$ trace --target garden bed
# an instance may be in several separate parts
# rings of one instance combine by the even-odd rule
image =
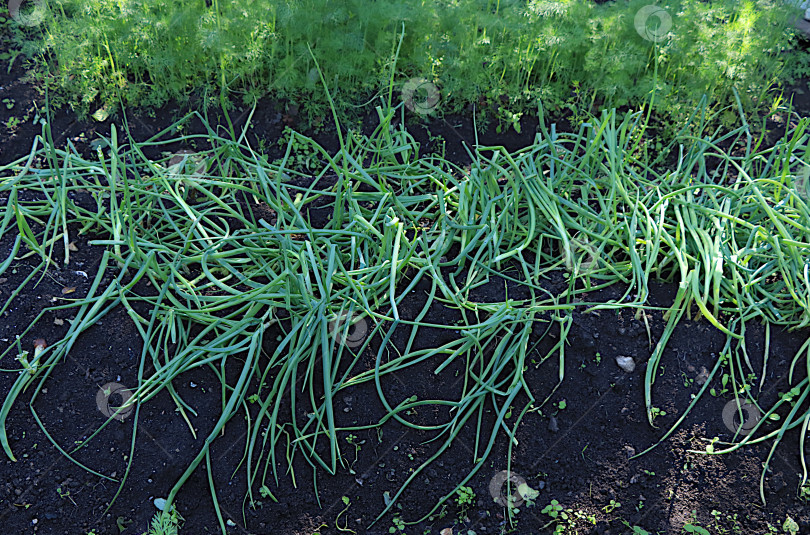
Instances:
[[[523,507],[513,533],[551,533],[552,528],[541,530],[552,518],[540,512],[552,499],[578,514],[596,519],[596,526],[574,515],[580,533],[631,533],[622,520],[653,533],[681,533],[682,525],[700,525],[715,533],[768,533],[768,524],[780,529],[789,515],[806,531],[810,526],[805,504],[797,498],[797,476],[801,471],[794,433],[788,435],[766,478],[767,505],[761,504],[758,483],[769,447],[762,445],[717,457],[688,452],[705,449],[704,437],[731,438],[722,415],[729,398],[707,396],[673,436],[647,454],[629,459],[657,442],[663,431],[681,415],[726,338],[705,321],[679,323],[668,346],[655,393],[667,415],[661,417],[657,431],[645,421],[642,371],[651,351],[645,325],[630,313],[585,314],[582,307],[573,313],[565,359],[565,380],[552,395],[543,417],[536,412],[523,419],[511,457],[511,470],[540,492],[534,507]],[[116,534],[119,518],[129,533],[142,533],[154,513],[153,499],[165,496],[197,452],[220,407],[219,380],[198,369],[176,384],[178,394],[198,411],[196,441],[166,392],[146,404],[140,416],[135,458],[125,487],[110,510],[106,510],[118,486],[75,466],[52,447],[20,400],[7,425],[18,463],[1,460],[3,523],[11,532],[50,534],[79,533]],[[222,515],[236,523],[228,533],[341,533],[335,525],[361,533],[388,533],[394,515],[387,515],[374,527],[368,527],[385,505],[384,492],[392,495],[436,448],[421,443],[431,436],[390,422],[377,431],[357,433],[357,458],[345,432],[339,437],[353,469],[317,477],[320,507],[312,486],[310,467],[300,459],[295,463],[297,489],[286,475],[271,490],[278,502],[260,498],[262,505],[241,515],[247,479],[238,467],[244,449],[245,421],[234,418],[212,452]],[[118,310],[82,335],[34,405],[50,433],[66,446],[85,439],[107,419],[95,400],[100,388],[108,383],[133,384],[142,342],[128,315]],[[492,499],[490,487],[507,468],[507,440],[501,436],[485,466],[467,485],[475,494],[470,505],[449,504],[445,517],[405,528],[405,533],[438,533],[451,526],[455,533],[499,533],[509,531],[502,506]],[[67,298],[62,288],[75,286],[77,296],[85,296],[103,249],[80,238],[72,265],[47,277],[35,288],[30,283],[3,317],[0,338],[11,340],[45,307]],[[474,425],[467,425],[449,451],[430,467],[400,499],[398,512],[406,521],[425,515],[473,466]],[[130,451],[131,420],[113,421],[78,456],[95,470],[110,477],[121,477]],[[451,366],[438,376],[425,364],[387,381],[384,392],[395,401],[411,396],[452,398],[460,388],[458,366]],[[176,502],[186,521],[181,533],[215,533],[217,522],[203,468],[181,489]],[[339,426],[380,420],[386,413],[372,384],[343,391],[336,405]],[[771,332],[771,361],[764,404],[786,389],[789,360],[808,336],[804,333]],[[662,311],[651,307],[668,307],[677,291],[673,285],[653,285],[647,319],[654,343],[663,331]],[[556,370],[548,363],[542,366],[529,365],[525,378],[536,398],[544,399],[556,385]],[[46,313],[35,332],[23,339],[26,348],[35,335],[50,340],[60,339],[69,328],[70,313]],[[487,301],[503,298],[503,282],[495,280],[478,290],[476,298]],[[746,338],[753,356],[762,354],[765,329],[753,325]],[[31,268],[21,263],[3,284],[3,300]],[[453,323],[458,313],[439,307],[424,319],[434,323]],[[416,420],[428,426],[439,421],[438,409],[419,409]],[[617,356],[633,356],[638,364],[631,374],[616,366]],[[546,285],[550,292],[562,292],[568,285],[558,273]],[[620,287],[587,296],[597,301],[620,297]],[[411,314],[420,307],[418,296],[404,302],[400,314]],[[3,375],[2,392],[7,391],[14,376]],[[442,342],[449,334],[433,331],[434,342]],[[0,242],[0,251],[8,252],[11,236]],[[622,505],[606,513],[612,501]],[[74,273],[85,269],[88,279]]]
[[[506,433],[490,434],[497,417],[493,406],[455,430],[455,439],[441,457],[425,465],[400,496],[395,493],[441,447],[433,432],[405,427],[393,419],[370,429],[337,433],[341,461],[334,476],[311,468],[300,454],[292,459],[295,485],[284,461],[288,450],[278,444],[279,484],[267,480],[263,496],[253,481],[253,507],[246,507],[247,479],[242,458],[249,430],[241,414],[227,422],[208,450],[219,509],[229,531],[236,533],[311,532],[438,532],[451,528],[455,533],[548,532],[558,525],[598,533],[625,533],[633,525],[653,533],[677,533],[690,526],[764,533],[770,526],[808,526],[799,489],[801,466],[795,430],[787,433],[762,482],[768,505],[761,505],[759,478],[769,450],[767,443],[717,457],[704,454],[707,439],[731,440],[735,423],[726,413],[733,400],[722,372],[708,384],[718,395],[704,395],[671,437],[640,457],[681,417],[726,346],[726,336],[706,321],[678,322],[654,372],[655,428],[647,422],[644,387],[648,363],[668,324],[663,315],[676,297],[677,284],[652,284],[642,307],[593,309],[594,304],[620,302],[628,297],[622,284],[571,293],[570,269],[549,270],[540,280],[543,290],[569,303],[563,316],[540,312],[526,342],[525,391],[511,399],[509,413],[499,415],[510,426],[522,416],[511,448]],[[198,413],[182,415],[166,390],[141,405],[134,451],[131,414],[110,421],[74,457],[96,473],[87,473],[53,448],[32,415],[21,409],[35,383],[18,399],[6,422],[9,445],[19,461],[4,460],[6,520],[23,532],[60,533],[72,528],[111,534],[131,521],[133,533],[143,529],[154,511],[153,500],[167,496],[212,432],[230,386],[238,380],[241,359],[224,361],[219,378],[209,370],[193,369],[174,382],[175,395]],[[128,312],[120,305],[82,332],[65,357],[57,361],[33,405],[40,422],[62,449],[84,443],[109,417],[111,389],[136,387],[139,374],[155,372],[154,364],[142,367],[143,338]],[[118,274],[98,241],[106,234],[82,234],[71,224],[70,262],[64,267],[59,245],[53,251],[54,265],[43,279],[34,272],[40,260],[15,261],[3,276],[3,297],[20,288],[2,321],[2,336],[16,353],[15,336],[22,334],[21,347],[30,348],[34,338],[58,341],[89,319],[76,320],[77,306],[40,313],[43,309],[82,300],[104,288],[126,287],[134,273]],[[393,407],[412,399],[454,400],[466,389],[465,361],[455,359],[437,373],[440,360],[431,359],[385,375],[379,389],[369,381],[341,388],[333,402],[336,430],[385,422],[389,412],[379,400],[381,391]],[[756,396],[765,408],[787,391],[790,363],[806,338],[806,331],[784,332],[750,323],[744,333],[752,370],[765,370],[765,388]],[[409,288],[410,271],[397,284],[399,320],[426,323],[411,351],[455,343],[461,318],[458,309],[436,301],[423,311],[431,285],[423,281]],[[217,519],[204,463],[187,479],[174,500],[189,532],[216,531]],[[529,290],[508,270],[469,290],[468,303],[505,303],[529,299]],[[396,332],[381,353],[382,332],[364,337],[360,329],[362,347],[352,373],[375,370],[374,355],[391,357],[408,346],[407,330]],[[539,493],[509,516],[504,507],[505,469]],[[248,219],[231,221],[232,228],[275,225],[278,210],[245,199],[238,202]],[[424,428],[444,422],[453,414],[440,403],[415,406],[403,413],[411,423]],[[69,202],[88,214],[109,209],[108,201],[89,185],[67,190]],[[266,327],[261,360],[270,357],[292,325],[282,312],[277,323]],[[157,291],[142,279],[130,291],[132,311],[146,318]],[[329,204],[314,198],[303,203],[312,228],[326,229],[333,216]],[[50,187],[20,190],[15,204],[36,206]],[[304,176],[285,179],[286,187],[303,192],[316,185]],[[454,491],[481,455],[487,459],[459,493]],[[105,507],[114,497],[133,450],[135,454],[126,480],[109,512]],[[4,257],[9,254],[17,234],[6,232],[0,245]],[[444,507],[415,525],[400,524],[427,516],[438,502],[449,495]],[[176,143],[145,145],[159,155]],[[299,382],[317,377],[309,367],[297,375]],[[394,508],[370,525],[395,496]],[[84,160],[74,152],[65,170]],[[244,408],[255,420],[257,408],[250,401]],[[32,161],[37,168],[46,163],[47,152]],[[3,376],[6,392],[17,374]],[[310,403],[306,393],[297,394],[298,405]],[[326,175],[318,188],[335,188]],[[758,390],[760,383],[750,376],[745,384]],[[802,381],[800,365],[789,384]],[[454,280],[464,280],[471,273],[463,269]],[[97,273],[103,260],[109,267],[106,273]],[[246,399],[258,392],[252,382]],[[555,248],[549,258],[566,256]],[[182,349],[172,341],[166,351]],[[491,451],[482,455],[491,435]],[[164,157],[162,166],[178,164]],[[299,144],[303,155],[313,150]],[[460,254],[456,246],[446,256]]]
[[[642,259],[644,278],[629,252],[633,248],[606,230],[606,220],[623,229],[637,205],[606,215],[580,199],[578,189],[604,202],[609,153],[628,160],[620,171],[639,175],[621,184],[647,196],[657,175],[674,200],[693,185],[685,181],[676,189],[678,150],[648,169],[635,151],[615,151],[583,125],[583,116],[559,106],[543,120],[524,115],[511,124],[494,122],[477,131],[473,112],[435,116],[385,110],[366,113],[341,138],[323,122],[312,131],[312,114],[290,100],[260,99],[255,107],[235,105],[229,115],[195,116],[174,128],[188,108],[175,104],[102,120],[79,120],[70,109],[48,109],[39,85],[17,60],[8,71],[0,65],[0,148],[0,264],[12,255],[0,281],[0,350],[0,399],[20,385],[20,349],[34,354],[35,339],[44,339],[59,358],[31,370],[37,374],[6,413],[7,442],[17,461],[0,455],[0,517],[10,533],[142,534],[156,514],[155,500],[168,498],[182,518],[180,533],[406,533],[410,534],[561,533],[633,534],[654,533],[810,533],[801,429],[788,429],[772,455],[773,439],[714,456],[726,442],[740,441],[763,414],[742,424],[734,416],[735,396],[750,393],[764,410],[783,399],[779,421],[765,421],[755,437],[776,430],[791,417],[789,391],[808,377],[801,356],[810,331],[785,329],[775,318],[801,314],[780,308],[792,299],[779,283],[791,270],[775,271],[750,289],[777,295],[744,323],[745,358],[730,359],[729,340],[694,303],[671,325],[682,285],[672,257]],[[437,202],[399,236],[405,248],[423,232],[435,241],[442,221],[464,222],[433,197],[441,190],[461,206],[464,188],[500,187],[506,196],[524,190],[502,176],[472,180],[503,161],[533,147],[540,153],[561,133],[600,149],[576,162],[589,178],[538,199],[515,194],[515,209],[577,206],[588,225],[560,232],[544,211],[534,235],[523,211],[514,225],[533,239],[523,264],[504,257],[509,224],[477,250],[488,262],[461,247],[479,238],[450,225],[459,242],[431,261],[437,272],[420,276],[421,248],[382,296],[397,300],[396,315],[385,299],[355,310],[363,319],[340,336],[335,318],[312,331],[339,354],[330,379],[324,355],[314,354],[289,374],[298,388],[284,387],[276,405],[281,415],[264,432],[278,431],[274,448],[265,449],[256,423],[284,360],[286,338],[306,316],[302,303],[324,292],[285,289],[288,301],[275,296],[255,300],[278,311],[251,325],[245,337],[261,330],[260,350],[221,351],[228,357],[181,372],[166,390],[113,418],[115,407],[151,375],[164,371],[206,323],[188,317],[188,328],[161,337],[161,351],[144,347],[143,319],[157,310],[155,325],[181,323],[158,304],[164,287],[147,281],[145,255],[119,269],[130,248],[114,236],[116,204],[126,208],[124,192],[108,188],[109,168],[88,170],[100,159],[109,165],[120,148],[122,174],[138,182],[136,197],[156,203],[136,235],[149,237],[152,226],[189,271],[176,270],[182,281],[229,277],[227,259],[210,274],[178,252],[168,220],[192,232],[179,207],[195,210],[220,197],[234,212],[204,220],[208,231],[227,225],[224,250],[248,246],[232,237],[251,229],[270,241],[293,229],[284,247],[296,247],[299,262],[320,231],[333,232],[340,262],[356,255],[331,222],[360,214],[385,241],[404,210],[382,194],[390,186],[414,214]],[[736,219],[775,228],[773,221],[793,220],[783,263],[801,258],[807,207],[780,191],[807,187],[789,178],[772,177],[745,159],[745,137],[716,135],[719,158],[689,155],[698,180],[710,180],[724,195],[737,195],[735,161],[761,183],[764,200],[745,195]],[[748,130],[764,140],[755,157],[762,159],[810,114],[810,93],[806,77],[785,91],[793,113],[781,106]],[[56,236],[46,249],[53,262],[45,273],[37,247],[15,249],[19,236],[17,206],[36,234]],[[335,153],[361,137],[356,147],[378,147],[385,165],[364,150],[350,179],[335,173]],[[520,344],[504,343],[510,359],[476,397],[468,397],[481,376],[475,366],[499,361],[496,346],[516,333],[527,337]],[[420,351],[457,344],[474,328],[483,330],[482,348],[419,360]],[[393,176],[419,176],[420,165],[435,165],[439,184],[398,191]],[[241,163],[250,191],[238,191],[240,174],[221,173],[228,181],[187,189],[198,178],[214,179],[230,157]],[[321,264],[306,281],[317,286],[326,272],[345,293],[329,303],[357,303],[356,289]],[[708,282],[704,300],[722,326],[736,325],[731,299],[713,300]],[[229,420],[219,421],[251,360],[267,375],[251,375]],[[588,120],[620,139],[626,106],[615,115]],[[450,430],[451,444],[435,430],[467,410],[459,399],[483,404]],[[35,137],[44,134],[31,164],[43,181],[18,180]],[[243,293],[266,282],[250,256],[248,279],[232,286]],[[346,182],[356,188],[357,205],[328,202]],[[636,145],[655,156],[655,128],[667,123],[660,116]],[[221,299],[226,289],[190,286],[196,300]],[[703,265],[700,246],[683,241],[687,265]],[[433,297],[438,283],[463,285],[456,296]],[[40,223],[70,206],[63,230]],[[542,264],[535,287],[523,279],[522,266]],[[343,373],[362,379],[339,386],[327,403],[325,393]],[[368,213],[385,204],[398,218],[374,220]],[[101,301],[115,304],[97,320],[87,310]],[[324,431],[320,443],[305,432],[312,417]],[[130,212],[119,224],[127,230],[145,212]],[[313,256],[326,265],[331,253],[315,244]],[[381,123],[398,141],[392,146],[377,129]],[[271,192],[289,194],[287,203],[272,204]],[[562,243],[570,230],[577,246],[565,252]],[[506,148],[485,152],[488,162],[475,153],[474,146]],[[303,213],[306,224],[277,219]],[[600,240],[576,241],[599,228]],[[702,197],[693,206],[722,209]],[[57,167],[72,178],[59,187]],[[421,326],[412,340],[409,321]],[[290,433],[299,447],[291,457]],[[230,141],[229,129],[246,137]],[[477,224],[477,210],[464,214]]]

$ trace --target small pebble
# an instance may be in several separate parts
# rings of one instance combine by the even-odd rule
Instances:
[[[628,373],[633,372],[635,368],[635,363],[633,358],[628,356],[617,356],[616,359],[617,365],[623,370]]]

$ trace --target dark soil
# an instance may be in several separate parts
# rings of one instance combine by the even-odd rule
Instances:
[[[542,509],[553,500],[598,522],[587,529],[581,520],[577,533],[630,534],[623,520],[652,532],[677,533],[690,521],[714,533],[764,534],[790,516],[801,525],[800,533],[810,533],[810,510],[796,496],[802,469],[797,434],[788,434],[772,459],[765,483],[767,506],[759,498],[759,478],[771,443],[752,446],[720,457],[688,452],[705,449],[704,438],[732,439],[721,414],[733,396],[705,396],[670,438],[641,457],[629,458],[655,444],[687,407],[702,377],[723,348],[725,337],[705,321],[682,321],[669,342],[654,390],[655,405],[666,412],[651,428],[645,417],[643,384],[646,362],[665,325],[660,308],[670,307],[677,288],[654,284],[645,317],[635,318],[632,311],[591,313],[575,311],[565,353],[565,379],[557,389],[558,361],[529,364],[524,376],[536,400],[550,399],[540,410],[525,415],[509,460],[507,442],[502,435],[484,465],[467,485],[475,491],[474,503],[463,512],[451,501],[443,517],[404,529],[406,533],[500,533],[508,530],[503,507],[495,502],[489,487],[507,467],[540,492],[534,507],[522,506],[514,534],[552,533]],[[166,391],[141,407],[133,465],[120,495],[107,511],[119,484],[87,472],[62,455],[42,432],[27,405],[32,389],[22,395],[8,418],[8,434],[17,462],[0,457],[0,516],[6,533],[95,534],[140,534],[146,530],[157,497],[165,497],[200,448],[221,409],[220,381],[210,372],[195,369],[174,385],[181,397],[197,410],[195,439]],[[279,484],[268,485],[279,503],[264,498],[255,510],[245,507],[246,477],[241,465],[247,422],[235,417],[212,447],[212,465],[223,516],[234,522],[230,534],[390,533],[392,514],[371,525],[384,506],[384,492],[393,496],[410,474],[437,450],[438,442],[425,443],[431,436],[388,421],[379,432],[360,432],[357,441],[363,441],[352,473],[342,468],[333,476],[317,470],[317,496],[311,467],[299,456],[295,461],[295,486],[281,462]],[[53,440],[66,450],[85,440],[107,419],[95,402],[100,387],[109,383],[135,385],[142,346],[138,330],[120,307],[79,337],[68,358],[54,369],[33,407]],[[0,320],[0,351],[5,351],[45,307],[87,292],[104,250],[81,236],[70,264],[26,285]],[[474,467],[474,425],[463,429],[448,452],[428,467],[400,498],[397,511],[406,521],[422,517]],[[31,121],[42,101],[17,64],[8,75],[0,64],[2,95],[16,101],[11,111],[0,105],[0,124],[12,117],[30,116],[15,129],[0,128],[0,165],[26,155],[40,127]],[[116,480],[123,476],[133,434],[133,419],[112,422],[74,456],[77,461]],[[434,375],[436,362],[429,362],[383,384],[392,403],[411,397],[452,399],[460,390],[455,364]],[[463,165],[470,159],[464,147],[476,143],[470,118],[452,117],[410,127],[426,153],[439,149],[436,138],[444,138],[446,158]],[[175,500],[186,521],[181,533],[219,533],[203,463]],[[788,366],[809,332],[771,332],[768,370],[761,401],[767,405],[788,389]],[[336,406],[339,426],[375,423],[385,415],[372,383],[344,391]],[[107,136],[111,123],[78,122],[68,110],[54,111],[52,127],[58,145],[71,142],[85,152],[98,133]],[[251,132],[260,132],[273,152],[285,125],[296,123],[287,106],[266,102],[257,108]],[[133,138],[148,139],[181,115],[180,110],[167,108],[154,114],[128,118]],[[57,340],[68,331],[70,314],[51,312],[20,343],[30,349],[34,338]],[[521,133],[488,131],[478,137],[482,144],[519,148],[533,141],[537,126],[526,120]],[[21,261],[0,278],[0,302],[4,302],[30,272],[34,263]],[[748,325],[746,340],[754,371],[761,371],[765,342],[764,326]],[[457,312],[437,305],[424,320],[438,325],[456,321]],[[475,294],[482,301],[503,299],[504,282],[494,280]],[[399,309],[402,317],[415,316],[425,299],[422,287]],[[444,421],[442,411],[425,409],[413,418],[426,425]],[[803,115],[810,115],[810,96],[796,87],[794,103]],[[589,300],[607,300],[621,296],[621,287],[590,293]],[[537,360],[551,349],[557,333],[552,330],[533,355]],[[638,365],[630,374],[616,366],[617,356],[632,356]],[[5,397],[17,374],[0,373],[0,397]],[[335,136],[326,131],[312,135],[328,149],[336,148]],[[548,290],[559,293],[566,285],[561,273],[546,282]],[[438,329],[424,343],[441,344],[454,334]],[[13,236],[0,239],[0,260],[9,256]],[[355,450],[340,436],[344,457],[353,458]],[[242,108],[231,115],[242,125],[250,111]],[[0,366],[13,370],[17,363],[7,355]],[[76,287],[74,295],[62,295],[63,287]],[[526,403],[518,399],[512,421]],[[538,321],[537,338],[547,325]],[[621,504],[609,513],[611,499]],[[145,284],[136,291],[152,292]]]

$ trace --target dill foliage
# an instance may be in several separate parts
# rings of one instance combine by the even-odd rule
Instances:
[[[636,29],[635,16],[650,0],[622,0],[601,4],[580,0],[377,0],[195,0],[49,0],[49,15],[41,28],[44,42],[43,71],[60,90],[64,102],[74,103],[82,114],[93,106],[159,106],[173,99],[184,103],[196,95],[223,93],[248,103],[264,96],[296,102],[305,118],[328,116],[328,102],[312,55],[317,59],[341,115],[355,113],[377,96],[387,96],[392,74],[397,89],[413,76],[433,81],[439,88],[442,100],[435,113],[460,112],[474,103],[487,115],[516,124],[522,114],[536,110],[538,98],[547,109],[614,107],[640,108],[650,100],[656,112],[679,123],[705,94],[720,106],[732,102],[735,87],[747,108],[756,108],[766,91],[788,74],[789,10],[779,0],[672,0],[662,5],[673,25],[658,42],[643,38]]]

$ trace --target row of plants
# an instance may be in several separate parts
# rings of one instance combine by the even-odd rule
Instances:
[[[780,0],[671,0],[650,5],[650,0],[621,0],[599,4],[581,0],[441,0],[335,1],[221,0],[187,2],[183,0],[41,0],[32,12],[12,12],[4,35],[16,44],[12,53],[28,60],[42,83],[58,90],[55,102],[68,103],[84,116],[102,109],[102,117],[117,107],[157,107],[171,100],[201,99],[207,105],[225,95],[227,102],[252,102],[266,96],[293,104],[308,125],[320,126],[329,115],[329,102],[319,80],[316,59],[332,91],[339,116],[343,117],[372,109],[376,98],[401,89],[414,78],[435,86],[439,99],[426,110],[437,115],[477,109],[481,120],[519,127],[520,117],[535,110],[538,99],[551,111],[581,113],[601,107],[652,108],[665,122],[680,126],[704,95],[721,107],[732,102],[735,87],[747,111],[770,104],[767,92],[776,85],[810,73],[807,55],[794,50],[798,41],[788,21],[799,11]],[[435,98],[421,92],[417,99]]]
[[[4,427],[23,390],[35,415],[36,398],[80,335],[117,307],[126,310],[144,341],[136,387],[130,402],[137,423],[141,406],[167,390],[183,416],[193,411],[171,386],[186,372],[204,366],[220,379],[223,403],[217,422],[162,505],[171,512],[178,493],[193,472],[211,462],[210,447],[230,418],[248,418],[250,431],[244,442],[244,467],[248,476],[247,508],[285,482],[284,466],[300,455],[319,471],[348,470],[352,452],[338,437],[381,426],[388,420],[431,434],[439,447],[387,502],[377,519],[390,512],[406,488],[452,444],[465,424],[476,425],[475,458],[479,460],[422,519],[402,519],[403,524],[428,519],[483,467],[500,433],[512,437],[527,411],[542,408],[523,376],[525,363],[533,358],[564,380],[565,336],[575,308],[644,311],[651,280],[676,283],[679,289],[644,375],[647,416],[652,426],[657,415],[653,385],[670,335],[683,317],[704,317],[728,337],[698,395],[662,439],[673,431],[721,374],[738,406],[759,403],[750,376],[766,377],[769,370],[753,368],[743,338],[751,320],[798,329],[810,322],[809,228],[810,118],[789,117],[784,137],[768,148],[752,132],[741,106],[711,112],[705,98],[682,132],[654,159],[641,150],[645,114],[607,111],[569,135],[547,127],[540,107],[541,133],[533,144],[512,154],[501,147],[479,147],[469,170],[439,158],[419,156],[419,146],[404,127],[404,105],[377,109],[379,125],[370,135],[339,133],[341,150],[331,155],[311,139],[293,131],[283,160],[271,162],[246,142],[247,127],[224,138],[212,125],[204,135],[176,135],[197,112],[148,140],[134,140],[114,128],[92,157],[55,145],[47,120],[31,154],[0,168],[0,193],[9,198],[0,218],[0,236],[14,236],[13,252],[0,263],[0,273],[28,258],[36,266],[0,308],[7,311],[23,287],[56,266],[55,248],[67,259],[74,234],[88,234],[106,250],[87,296],[45,309],[19,336],[28,337],[49,310],[70,309],[75,316],[66,335],[28,358],[22,347],[12,345],[0,355],[4,363],[17,356],[16,381],[0,409],[0,443],[9,459],[15,457]],[[766,440],[776,448],[789,429],[807,430],[809,379],[790,376],[794,394],[760,410],[765,417],[745,436],[709,441],[705,453],[716,455]],[[388,399],[386,386],[394,374],[428,361],[439,371],[461,362],[467,375],[459,399]],[[343,428],[336,423],[334,400],[361,383],[373,384],[387,415],[381,420]],[[526,288],[528,298],[480,303],[473,290],[496,275]],[[179,143],[205,146],[192,155],[148,159],[143,148]],[[420,282],[430,286],[425,305],[412,317],[400,317],[399,306]],[[424,426],[411,418],[415,408],[453,408],[441,425]],[[314,174],[290,168],[294,145],[324,163]],[[415,343],[426,328],[456,331],[453,341],[427,348]],[[430,306],[458,309],[462,319],[455,325],[434,324],[426,317]],[[536,355],[536,325],[562,333],[548,354]],[[549,296],[541,285],[543,278],[560,269],[567,272],[568,290]],[[94,473],[81,451],[89,441],[73,447],[46,433],[63,454]],[[608,302],[592,301],[590,291],[618,284],[625,288],[622,298]],[[737,113],[742,126],[725,132],[708,129],[718,114]],[[305,392],[306,420],[286,412],[292,391]],[[315,225],[308,210],[325,202],[332,212],[327,222]],[[353,322],[367,325],[367,335],[357,344],[345,343]],[[792,371],[810,367],[807,343],[792,359]],[[241,363],[236,381],[228,380],[222,370],[231,355]],[[217,488],[208,469],[212,496],[223,534],[227,528],[218,507]],[[156,292],[144,295],[133,290],[139,280],[148,280]],[[74,200],[76,192],[89,192],[95,204],[89,207]],[[360,365],[361,354],[374,354],[372,369]],[[493,426],[482,425],[485,410],[497,415]],[[265,340],[265,333],[281,329],[277,342]],[[124,488],[130,465],[116,482]],[[390,350],[395,334],[406,342]],[[525,406],[515,406],[518,395],[529,399]],[[797,484],[806,487],[806,471]]]

